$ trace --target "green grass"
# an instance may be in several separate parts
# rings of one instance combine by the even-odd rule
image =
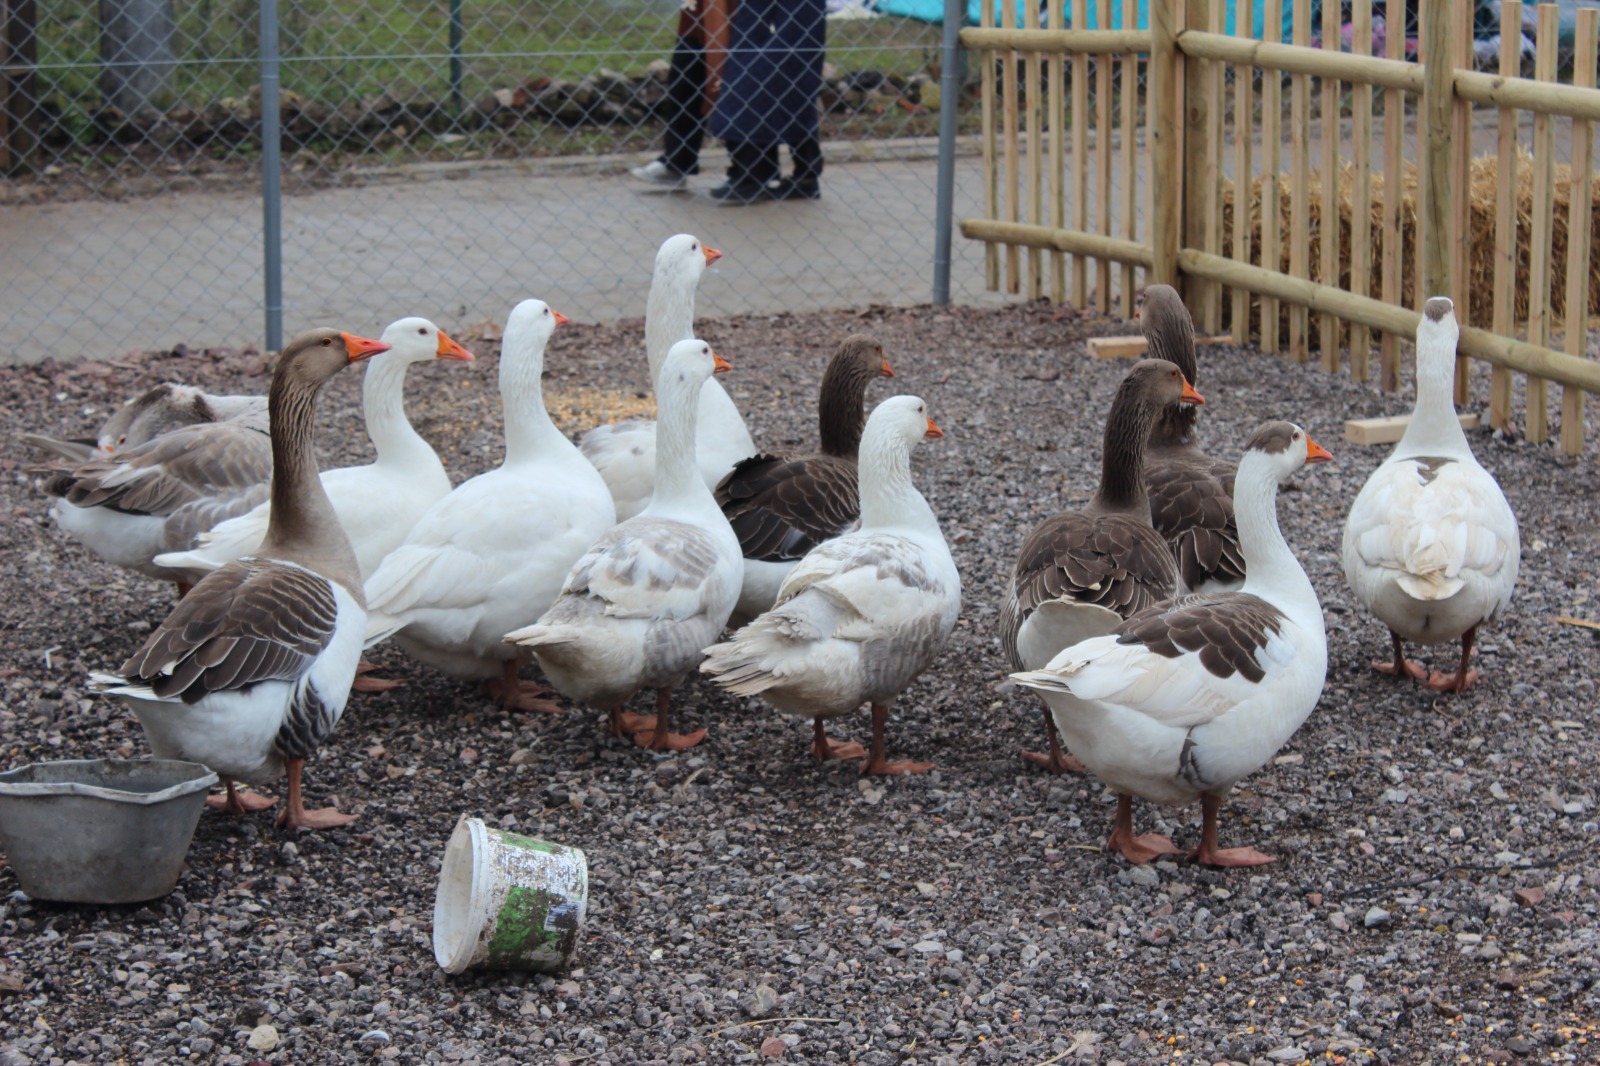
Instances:
[[[449,0],[280,0],[282,88],[332,107],[383,95],[449,100],[451,90]],[[678,0],[462,0],[462,96],[467,104],[494,91],[541,77],[574,81],[603,68],[633,74],[670,53],[677,20]],[[258,3],[254,0],[172,0],[177,25],[177,64],[166,105],[181,104],[198,109],[221,99],[247,97],[258,82]],[[88,116],[99,103],[97,0],[60,0],[39,6],[39,86],[76,139],[83,140],[90,126]],[[910,20],[882,18],[834,23],[829,26],[829,60],[842,70],[910,74],[923,69],[939,48],[940,27]],[[593,138],[568,130],[571,152],[594,151]]]

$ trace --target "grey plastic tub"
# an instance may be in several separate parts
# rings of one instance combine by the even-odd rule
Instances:
[[[129,903],[161,897],[174,889],[209,789],[219,780],[214,772],[199,764],[175,760],[100,760],[36,762],[0,774],[0,841],[24,892],[34,899],[94,903]]]

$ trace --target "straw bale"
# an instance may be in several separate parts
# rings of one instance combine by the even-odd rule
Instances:
[[[1473,300],[1468,311],[1471,324],[1490,329],[1493,313],[1495,200],[1499,179],[1497,156],[1489,155],[1474,160],[1470,171],[1471,225],[1468,263]],[[1556,164],[1553,227],[1539,238],[1537,253],[1552,261],[1550,302],[1554,319],[1561,321],[1565,315],[1567,235],[1572,182],[1570,166]],[[1530,153],[1519,152],[1517,171],[1517,277],[1514,318],[1520,327],[1528,319],[1530,264],[1536,248],[1531,224],[1533,159]],[[1399,217],[1402,245],[1402,294],[1413,292],[1417,245],[1419,197],[1417,168],[1407,162],[1401,178]],[[1326,282],[1349,290],[1354,182],[1354,166],[1345,163],[1339,173],[1340,276]],[[1383,174],[1371,175],[1373,201],[1370,297],[1381,298],[1384,234],[1382,204],[1387,193]],[[1252,181],[1248,218],[1251,234],[1251,262],[1261,265],[1261,222],[1266,176]],[[1321,172],[1310,174],[1310,248],[1319,247],[1322,227]],[[1231,181],[1223,183],[1222,247],[1232,249],[1236,189]],[[1592,248],[1600,253],[1600,179],[1590,186]],[[1600,314],[1600,274],[1591,255],[1588,315]],[[1283,173],[1279,177],[1282,234],[1289,234],[1289,177]],[[1260,302],[1251,301],[1250,335],[1259,336]],[[1277,270],[1289,273],[1289,241],[1284,239]],[[1310,280],[1321,282],[1320,256],[1310,256]],[[1317,316],[1311,316],[1311,346],[1319,345]],[[1288,305],[1282,305],[1280,329],[1287,332]],[[1231,301],[1224,301],[1224,318],[1231,317]]]

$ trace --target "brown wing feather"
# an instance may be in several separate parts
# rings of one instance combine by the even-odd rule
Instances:
[[[1154,529],[1166,540],[1176,560],[1185,586],[1193,589],[1209,579],[1232,581],[1243,579],[1245,570],[1231,498],[1235,465],[1211,460],[1197,451],[1193,456],[1153,457],[1147,464],[1146,483]]]
[[[1171,595],[1176,587],[1177,567],[1164,541],[1147,525],[1122,513],[1093,515],[1075,511],[1054,516],[1038,525],[1024,541],[1013,576],[1013,591],[1002,608],[1002,642],[1015,659],[1014,638],[1029,615],[1045,602],[1065,599],[1102,606],[1125,618]]]
[[[270,438],[264,433],[230,423],[196,425],[170,432],[112,458],[86,463],[45,483],[45,489],[80,507],[107,507],[128,513],[163,516],[206,496],[233,493],[266,482],[271,472]]]
[[[213,692],[246,688],[262,680],[298,678],[331,640],[338,608],[328,580],[309,571],[264,560],[235,562],[212,574],[194,587],[132,657],[119,670],[129,682],[148,684],[160,697],[178,697],[191,704]]]
[[[715,497],[738,537],[744,558],[773,561],[797,560],[818,543],[845,532],[860,517],[856,463],[848,458],[820,455],[790,458],[758,454],[737,464],[716,488]]]
[[[1222,679],[1237,673],[1255,683],[1265,675],[1257,657],[1271,635],[1280,633],[1284,619],[1282,612],[1257,596],[1236,592],[1184,596],[1133,615],[1114,630],[1120,644],[1140,643],[1155,653],[1172,659],[1185,652],[1196,653],[1208,671]]]

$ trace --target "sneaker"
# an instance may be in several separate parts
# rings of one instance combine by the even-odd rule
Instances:
[[[709,197],[725,206],[733,206],[746,205],[773,199],[773,189],[767,185],[753,181],[742,181],[735,183],[724,182],[710,190]]]
[[[664,192],[680,191],[688,187],[688,177],[670,170],[662,160],[656,159],[646,164],[634,167],[628,171],[631,176],[650,187],[649,191]]]
[[[780,178],[770,189],[772,199],[782,201],[805,200],[816,200],[820,198],[820,183],[816,181],[798,181],[792,178]]]

